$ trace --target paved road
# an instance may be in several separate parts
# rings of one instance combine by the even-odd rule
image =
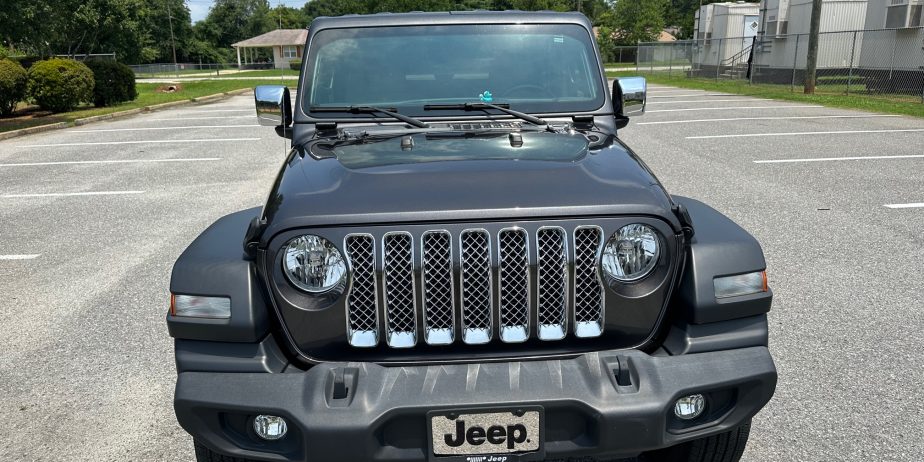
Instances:
[[[170,266],[182,249],[216,217],[260,203],[283,157],[284,143],[269,129],[256,127],[249,96],[240,96],[220,103],[184,108],[0,142],[0,314],[6,333],[0,364],[0,460],[126,460],[191,461],[191,439],[176,425],[171,406],[173,380],[172,347],[163,323]],[[741,223],[763,242],[776,295],[770,338],[781,376],[776,398],[756,420],[746,461],[921,460],[924,449],[924,352],[924,292],[920,267],[924,261],[924,207],[889,208],[885,205],[924,203],[924,121],[655,86],[648,113],[621,133],[674,193],[701,198]]]

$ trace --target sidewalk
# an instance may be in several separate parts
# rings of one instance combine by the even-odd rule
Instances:
[[[269,80],[269,81],[282,79],[287,80],[298,80],[298,75],[292,75],[249,77],[218,77],[214,76],[208,77],[186,77],[188,76],[169,78],[165,77],[151,78],[140,78],[136,79],[136,83],[175,83],[201,81],[214,80]]]

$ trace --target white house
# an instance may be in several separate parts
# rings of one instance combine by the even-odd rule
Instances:
[[[858,39],[858,57],[853,64],[868,69],[876,69],[890,72],[901,71],[909,71],[920,72],[924,67],[924,0],[870,0],[865,19],[866,29],[888,29],[876,31],[869,31],[861,33],[862,40]],[[921,81],[919,76],[916,80]]]
[[[754,56],[754,63],[758,66],[771,69],[792,69],[794,65],[801,70],[806,66],[808,39],[813,0],[762,0],[760,9],[762,38]],[[868,0],[823,0],[820,27],[818,62],[818,68],[839,68],[848,66],[850,59],[853,43],[847,43],[846,35],[825,33],[858,30],[865,28]],[[857,41],[862,41],[863,37],[859,36]]]
[[[296,59],[301,59],[303,55],[308,33],[307,29],[279,29],[248,39],[232,44],[232,47],[236,49],[238,66],[254,63],[254,56],[253,49],[262,48],[272,48],[274,59],[274,67],[278,69],[289,68],[289,61]]]
[[[759,27],[759,14],[760,8],[757,3],[735,2],[705,4],[695,13],[694,26],[694,37],[697,44],[697,50],[695,54],[695,60],[698,64],[708,66],[724,66],[752,44],[753,37],[757,35]]]

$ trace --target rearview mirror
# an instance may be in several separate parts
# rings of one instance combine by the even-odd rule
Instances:
[[[644,115],[647,97],[647,83],[645,77],[625,77],[616,79],[613,83],[613,89],[612,93],[617,113],[625,117],[639,116]]]
[[[260,125],[276,127],[278,132],[282,132],[285,128],[290,126],[292,122],[292,111],[290,94],[288,87],[280,85],[262,85],[255,87],[254,92],[257,118]]]

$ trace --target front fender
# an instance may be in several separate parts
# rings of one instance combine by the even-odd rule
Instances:
[[[181,294],[230,297],[231,301],[231,319],[206,319],[174,316],[168,313],[166,321],[170,335],[178,339],[230,342],[256,342],[264,338],[269,331],[269,312],[265,302],[265,296],[253,263],[243,251],[242,243],[251,220],[261,214],[258,207],[227,215],[220,218],[195,239],[180,256],[174,265],[170,285],[171,294]]]
[[[674,201],[685,206],[691,216],[695,234],[690,242],[689,252],[679,293],[679,300],[683,308],[683,314],[687,322],[694,324],[710,323],[760,315],[769,312],[772,301],[772,291],[718,300],[714,292],[714,278],[766,270],[766,262],[760,245],[755,238],[723,214],[699,201],[685,197],[673,196]]]

